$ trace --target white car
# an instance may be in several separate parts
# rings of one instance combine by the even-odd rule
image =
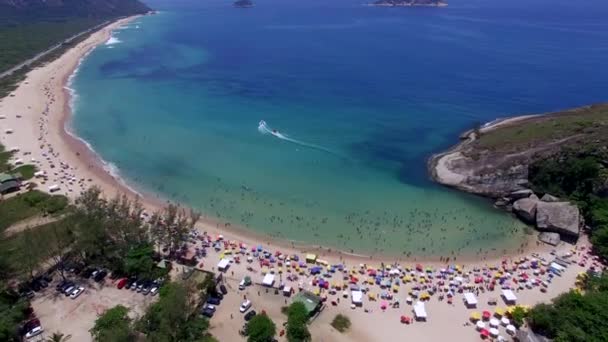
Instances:
[[[149,294],[151,295],[149,296],[153,296],[157,294],[159,289],[159,288],[155,286],[153,287],[152,287]]]
[[[239,309],[240,312],[243,313],[247,311],[251,306],[252,304],[250,300],[245,300],[241,305]]]
[[[64,292],[65,295],[68,296],[77,288],[75,286],[71,286],[67,288]]]
[[[72,299],[76,299],[79,295],[83,293],[84,289],[85,288],[81,286],[72,291],[72,294],[71,292],[70,296]]]
[[[40,326],[34,328],[25,335],[26,339],[30,339],[40,334],[44,331],[42,327]]]

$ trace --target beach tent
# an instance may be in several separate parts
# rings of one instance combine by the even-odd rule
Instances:
[[[56,185],[53,185],[49,186],[49,192],[55,192],[59,190],[60,190],[59,186],[55,184]]]
[[[464,297],[466,305],[469,308],[474,308],[476,307],[478,302],[474,294],[469,292],[464,294]]]
[[[414,313],[417,320],[426,320],[427,318],[427,314],[424,303],[419,301],[414,306]]]
[[[502,296],[506,304],[511,305],[512,305],[516,304],[517,298],[513,292],[512,290],[506,289],[504,290],[502,290]]]
[[[275,275],[270,273],[267,273],[264,277],[262,282],[264,286],[272,287],[274,283],[275,279]]]
[[[217,266],[218,270],[221,271],[225,272],[228,269],[230,265],[230,259],[226,258],[220,260]]]
[[[351,291],[351,299],[353,304],[358,305],[362,305],[362,301],[363,295],[362,291],[358,290],[355,290]]]
[[[307,254],[306,255],[306,262],[311,263],[315,263],[315,262],[317,258],[318,257],[314,254],[309,254],[311,253]]]

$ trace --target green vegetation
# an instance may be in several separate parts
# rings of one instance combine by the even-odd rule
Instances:
[[[21,174],[22,178],[22,180],[28,180],[34,177],[35,172],[39,171],[38,170],[36,166],[32,165],[23,165],[13,169],[11,172],[13,173],[17,173]]]
[[[121,305],[119,305],[107,310],[100,316],[96,319],[94,327],[90,331],[94,341],[99,342],[111,341],[118,342],[124,342],[135,341],[135,335],[131,327],[131,320],[128,315],[129,309]]]
[[[308,318],[308,313],[304,304],[300,302],[293,302],[289,307],[288,313],[287,328],[287,340],[291,342],[304,342],[311,341],[311,336],[307,326]]]
[[[85,191],[73,206],[66,207],[67,199],[33,191],[0,202],[0,215],[3,229],[20,220],[47,212],[56,212],[61,207],[62,216],[56,221],[36,227],[25,227],[20,231],[0,235],[0,320],[0,331],[4,323],[7,332],[17,332],[17,325],[25,318],[19,314],[20,307],[13,303],[3,306],[1,299],[9,293],[6,286],[9,280],[23,280],[28,281],[48,267],[56,267],[63,278],[65,265],[68,261],[109,268],[115,274],[127,273],[150,279],[165,275],[168,270],[153,267],[159,258],[153,246],[168,247],[181,251],[180,242],[193,226],[198,214],[188,213],[173,206],[153,215],[147,223],[142,218],[142,208],[140,204],[129,200],[123,196],[108,200],[101,197],[100,189],[94,188]],[[147,320],[141,332],[150,332],[150,341],[214,341],[206,332],[208,322],[197,316],[194,303],[206,292],[199,293],[193,286],[188,285],[186,294],[180,285],[161,288],[161,300],[146,314]],[[130,330],[120,326],[113,327],[111,331],[102,330],[104,320],[100,320],[98,327],[93,333],[99,335],[98,340],[120,341],[131,337],[125,331],[135,331],[135,324],[130,324]],[[175,333],[170,327],[179,327],[179,333]],[[0,335],[0,340],[11,340]],[[211,287],[206,282],[203,289]]]
[[[45,342],[66,342],[71,339],[72,335],[66,335],[62,333],[58,332],[54,332],[50,337],[45,340]]]
[[[557,141],[568,138],[572,141],[580,141],[585,142],[577,145],[582,147],[601,146],[608,138],[608,105],[594,105],[586,107],[565,111],[524,121],[514,125],[508,125],[481,135],[476,142],[480,148],[492,150],[508,150],[512,151],[525,150],[533,146]]]
[[[337,314],[331,323],[331,326],[340,332],[343,333],[350,329],[351,324],[350,319],[346,316],[341,314]]]
[[[595,277],[589,280],[584,294],[574,291],[558,296],[551,304],[540,304],[533,308],[529,314],[528,321],[531,327],[535,332],[555,340],[556,342],[577,341],[585,342],[608,341],[608,326],[606,322],[608,318],[608,283],[608,275],[599,278]]]
[[[0,294],[0,341],[14,342],[21,341],[21,338],[18,334],[18,328],[19,323],[26,319],[29,306],[29,303],[10,290],[3,288]]]
[[[59,214],[68,207],[68,201],[66,197],[61,195],[51,195],[35,190],[20,194],[8,199],[0,201],[0,216],[3,220],[0,220],[0,233],[13,224],[19,221],[39,215],[46,214]]]
[[[260,314],[255,316],[251,319],[247,325],[247,329],[246,334],[248,336],[247,341],[250,342],[266,342],[271,341],[276,334],[276,327],[272,320],[265,314]]]
[[[608,188],[608,171],[604,165],[608,155],[603,149],[592,149],[582,152],[570,149],[561,151],[559,155],[537,161],[529,166],[529,179],[536,193],[548,193],[562,198],[566,198],[576,203],[584,215],[586,223],[592,227],[591,238],[596,253],[604,258],[608,258],[608,199],[603,197]]]
[[[193,287],[177,283],[171,283],[164,285],[159,293],[160,298],[159,301],[151,305],[143,316],[135,325],[136,330],[146,335],[148,341],[168,342],[179,341],[183,342],[208,341],[214,340],[207,332],[209,325],[207,319],[201,317],[196,311],[197,307],[196,303],[197,299],[195,291]]]
[[[519,327],[523,326],[525,318],[529,315],[526,309],[520,306],[516,306],[511,313],[511,317],[513,325],[514,325],[519,328]]]
[[[104,20],[88,18],[83,18],[56,22],[35,22],[21,25],[0,27],[0,48],[3,52],[0,56],[0,72],[7,70],[20,63],[78,33],[99,24]]]

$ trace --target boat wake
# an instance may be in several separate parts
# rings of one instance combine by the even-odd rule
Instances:
[[[264,120],[260,120],[258,127],[258,131],[262,134],[269,134],[279,139],[308,148],[317,150],[332,154],[341,157],[339,154],[332,150],[319,145],[309,143],[291,138],[275,129],[271,129]]]

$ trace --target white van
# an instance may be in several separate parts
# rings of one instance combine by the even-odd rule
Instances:
[[[239,311],[242,313],[246,312],[251,306],[252,304],[250,300],[245,300],[241,305]]]

